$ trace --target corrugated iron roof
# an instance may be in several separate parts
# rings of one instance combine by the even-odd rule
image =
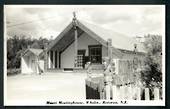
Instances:
[[[137,51],[140,52],[145,52],[144,48],[142,44],[143,43],[138,42],[138,41],[131,37],[129,37],[125,35],[114,31],[110,29],[108,29],[101,27],[98,25],[93,24],[83,20],[77,20],[77,26],[80,28],[92,37],[98,41],[102,44],[106,46],[107,42],[108,39],[112,39],[112,46],[116,49],[114,50],[120,51],[117,49],[125,50],[134,51],[134,46],[136,43],[137,47]],[[58,42],[64,35],[65,34],[73,27],[72,22],[70,22],[70,23],[56,38],[49,46],[48,49],[49,50],[54,46],[55,46],[56,42],[57,44]]]
[[[92,31],[100,37],[106,41],[110,38],[111,40],[112,38],[112,46],[116,48],[126,50],[133,51],[134,49],[134,44],[137,44],[137,50],[140,52],[145,52],[143,45],[136,40],[131,37],[125,35],[114,31],[110,29],[107,29],[91,23],[86,22],[88,21],[78,20],[78,22],[82,24],[86,27]]]

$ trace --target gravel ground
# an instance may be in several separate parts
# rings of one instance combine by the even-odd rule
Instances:
[[[83,100],[86,98],[85,95],[85,83],[86,73],[81,73],[67,72],[64,72],[60,73],[45,73],[41,75],[23,75],[21,74],[13,76],[8,76],[7,79],[7,99],[6,104],[10,105],[14,105],[14,104],[18,105],[22,103],[22,105],[27,104],[29,104],[28,101],[32,101],[30,102],[37,101],[43,101],[44,103],[49,100]]]

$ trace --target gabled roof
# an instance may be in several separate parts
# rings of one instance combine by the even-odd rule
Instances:
[[[31,48],[40,49],[41,48],[37,41],[36,41],[29,47]]]
[[[29,52],[33,53],[34,55],[39,56],[43,51],[43,49],[38,49],[32,48],[28,48],[28,50],[27,48],[23,54],[24,55],[28,53]]]
[[[137,44],[137,48],[139,52],[144,52],[144,49],[141,43],[137,42],[138,41],[134,39],[125,35],[114,31],[110,29],[106,29],[94,24],[83,21],[80,21],[79,19],[79,23],[80,23],[86,27],[90,30],[92,31],[100,37],[106,41],[110,38],[111,40],[112,38],[112,46],[115,48],[125,50],[134,51],[134,44]]]
[[[112,30],[107,29],[100,27],[97,25],[91,24],[93,23],[88,23],[84,21],[80,20],[77,20],[77,26],[92,37],[102,44],[102,45],[107,46],[107,41],[109,38],[112,39],[112,43],[113,49],[114,47],[116,51],[121,52],[118,49],[126,50],[131,51],[135,50],[134,49],[134,44],[137,44],[137,48],[138,52],[145,52],[145,51],[141,43],[138,42],[134,39],[123,34],[116,32]],[[47,50],[51,49],[64,35],[65,34],[73,27],[72,22],[56,37],[57,38],[53,41],[54,42],[50,44],[48,49]]]

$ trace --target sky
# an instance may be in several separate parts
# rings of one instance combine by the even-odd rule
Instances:
[[[49,38],[55,39],[61,31],[72,21],[73,16],[73,12],[76,12],[76,16],[77,18],[96,25],[124,34],[130,37],[140,36],[141,37],[148,34],[153,34],[160,35],[164,36],[165,30],[165,5],[5,5],[5,21],[6,31],[7,37],[12,37],[15,35],[22,36],[26,36],[32,38],[37,38],[41,37],[51,39]]]

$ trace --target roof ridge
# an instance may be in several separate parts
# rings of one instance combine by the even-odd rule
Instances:
[[[133,38],[129,36],[122,33],[116,31],[112,29],[106,28],[92,22],[84,21],[86,20],[81,20],[77,19],[77,21],[81,23],[81,22],[84,23],[82,22],[87,23],[88,23],[88,24],[96,26],[105,30],[115,32],[115,33],[123,36],[124,37],[130,38],[133,39]]]
[[[112,40],[112,44],[115,48],[119,49],[123,49],[133,51],[134,47],[134,44],[138,44],[139,46],[139,51],[143,51],[145,50],[141,47],[140,46],[141,44],[132,37],[126,35],[115,31],[113,29],[109,29],[96,24],[91,22],[89,22],[85,20],[77,19],[77,23],[80,28],[84,30],[82,31],[90,32],[88,33],[94,37],[92,38],[98,38],[98,41],[104,45],[106,45],[105,41],[107,41],[107,39],[111,38]],[[48,47],[48,50],[52,48],[55,44],[56,43],[63,37],[63,35],[71,29],[73,25],[72,26],[72,22],[70,22],[69,25],[67,25],[64,29],[55,39],[50,45],[50,47]]]
[[[120,43],[117,42],[111,44],[116,48],[121,49],[130,50],[132,51],[134,47],[134,44],[137,44],[140,50],[141,52],[141,50],[144,51],[143,46],[142,48],[141,43],[136,40],[132,37],[126,35],[118,32],[116,32],[112,29],[105,28],[99,25],[92,23],[86,22],[88,21],[80,20],[79,18],[78,23],[82,24],[88,28],[96,34],[100,36],[100,37],[106,41],[107,41],[107,39],[111,38],[113,41],[113,43],[115,39],[115,41],[120,41]]]

